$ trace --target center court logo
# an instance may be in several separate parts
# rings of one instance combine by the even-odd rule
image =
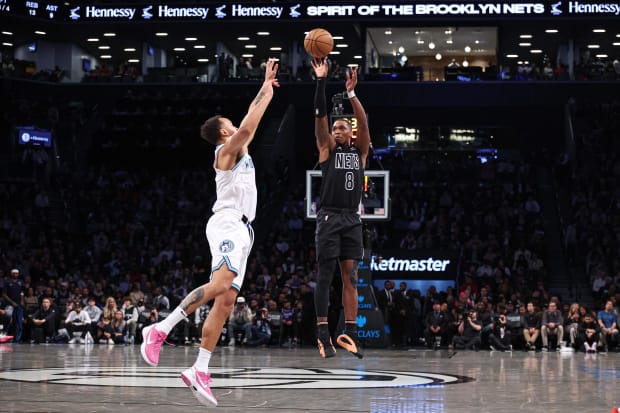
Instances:
[[[453,384],[474,381],[470,377],[421,372],[408,372],[384,370],[366,370],[302,368],[263,368],[259,367],[223,368],[209,368],[213,379],[212,388],[240,389],[244,388],[277,389],[319,389],[350,388],[387,388]],[[186,387],[178,374],[184,367],[167,367],[155,369],[148,367],[100,367],[92,366],[80,368],[59,368],[12,370],[0,372],[0,380],[18,381],[35,383],[123,387],[139,387],[182,388]]]

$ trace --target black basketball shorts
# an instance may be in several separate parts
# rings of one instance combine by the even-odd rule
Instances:
[[[317,216],[317,223],[315,235],[317,258],[318,261],[335,258],[361,260],[363,257],[363,243],[362,222],[358,213],[339,213],[321,210]]]

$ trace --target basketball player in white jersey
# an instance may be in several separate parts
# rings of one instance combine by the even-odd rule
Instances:
[[[239,127],[235,127],[229,119],[219,116],[210,117],[201,127],[201,137],[216,146],[214,163],[217,199],[213,207],[214,213],[207,223],[206,232],[212,256],[212,274],[209,282],[193,290],[165,320],[143,329],[142,357],[150,365],[157,366],[162,343],[175,325],[208,301],[215,299],[212,309],[203,325],[201,345],[197,359],[194,365],[181,373],[181,378],[201,403],[217,405],[217,401],[210,388],[211,377],[208,371],[210,357],[216,346],[225,320],[232,311],[236,297],[242,285],[248,256],[253,243],[253,232],[250,224],[255,217],[257,198],[254,166],[248,151],[248,147],[273,96],[275,86],[279,86],[276,76],[278,65],[274,59],[269,59],[266,67],[264,83],[253,101]]]

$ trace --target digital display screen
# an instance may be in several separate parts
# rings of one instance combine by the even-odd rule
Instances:
[[[52,135],[51,131],[37,129],[32,126],[17,126],[18,144],[23,145],[37,146],[52,147]]]

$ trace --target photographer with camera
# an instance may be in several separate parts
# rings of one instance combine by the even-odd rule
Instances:
[[[461,321],[458,327],[458,335],[454,336],[452,341],[454,348],[470,349],[478,351],[481,344],[481,338],[482,322],[478,320],[476,311],[471,311],[467,313],[467,317]]]
[[[507,314],[506,305],[500,302],[497,306],[497,310],[498,314],[494,317],[493,326],[488,338],[489,346],[492,351],[512,351],[511,338],[511,334],[507,325]]]

